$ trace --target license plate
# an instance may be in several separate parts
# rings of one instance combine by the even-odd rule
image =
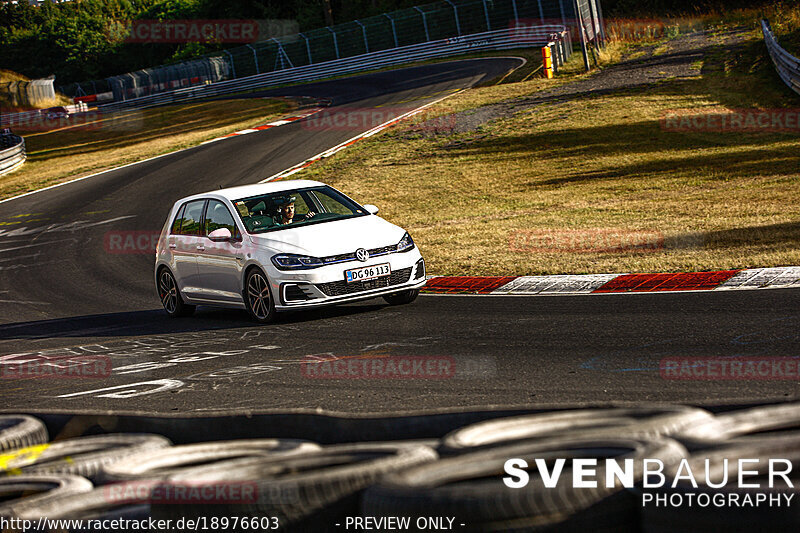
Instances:
[[[389,263],[381,264],[351,269],[345,271],[345,278],[347,283],[369,280],[378,278],[390,275],[391,271]]]

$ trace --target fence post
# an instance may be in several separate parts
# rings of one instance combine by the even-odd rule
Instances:
[[[290,58],[286,53],[284,47],[283,49],[282,43],[275,38],[271,38],[270,40],[274,41],[278,47],[278,58],[280,59],[281,69],[285,69],[284,63],[284,59],[289,65],[292,69],[294,66]]]
[[[258,63],[257,53],[254,47],[253,47],[249,44],[245,45],[253,51],[254,61],[255,66],[257,75],[258,74],[260,74],[260,71]]]
[[[598,18],[598,22],[600,30],[600,41],[603,48],[606,46],[606,34],[603,14],[601,2],[600,0],[595,0],[595,8],[596,14]]]
[[[591,70],[591,68],[588,55],[586,37],[584,29],[582,14],[580,10],[579,0],[573,0],[576,16],[578,24],[578,30],[580,34],[581,45],[585,68],[587,72]]]
[[[384,14],[390,21],[392,27],[392,31],[395,44],[395,48],[399,47],[394,19],[388,14]]]
[[[313,64],[313,63],[309,41],[309,40],[305,34],[301,33],[297,34],[304,38],[306,44],[309,63],[309,64]]]
[[[332,34],[333,36],[334,45],[337,59],[340,59],[340,54],[338,45],[338,41],[336,33],[329,25],[327,28]]]
[[[517,5],[516,0],[512,0],[512,5],[513,9],[514,17],[515,22],[518,22],[519,20]]]
[[[487,31],[491,31],[490,19],[489,17],[488,8],[486,2],[486,0],[482,0],[485,16],[487,28]]]
[[[426,42],[431,40],[429,34],[428,28],[427,21],[425,14],[418,6],[414,6],[414,9],[418,11],[422,16],[423,24],[425,33],[426,41]]]
[[[353,21],[358,24],[362,29],[362,30],[366,53],[369,53],[369,48],[367,36],[365,26],[358,20]]]
[[[457,36],[461,36],[460,22],[459,20],[457,6],[450,0],[444,0],[450,5],[451,5],[454,11],[455,23],[456,24]],[[515,19],[516,17],[516,4],[514,0],[514,5]]]
[[[233,57],[233,56],[229,50],[225,49],[226,50],[222,50],[227,53],[230,58],[231,72],[232,70],[233,79],[236,79],[235,65],[235,61]]]
[[[597,49],[599,42],[599,32],[600,32],[598,19],[595,2],[594,0],[587,0],[588,5],[590,13],[591,20],[591,24],[593,32],[594,37],[593,42],[593,48]]]
[[[542,0],[538,0],[538,8],[540,16],[540,21],[543,25],[544,23],[544,13],[543,11]]]

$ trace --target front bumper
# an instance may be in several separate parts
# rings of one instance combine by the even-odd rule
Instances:
[[[375,258],[363,263],[356,261],[340,263],[306,271],[282,272],[273,273],[273,287],[277,289],[276,306],[277,310],[306,309],[372,298],[405,290],[421,288],[425,285],[425,264],[417,248],[408,252],[391,254]],[[347,283],[344,278],[344,271],[349,269],[380,264],[389,262],[391,269],[391,275],[372,280]]]

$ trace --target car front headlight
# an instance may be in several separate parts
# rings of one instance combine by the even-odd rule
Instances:
[[[300,270],[317,268],[323,266],[323,262],[320,258],[309,256],[294,254],[279,254],[272,257],[271,259],[276,268],[280,270]]]
[[[409,233],[406,232],[402,239],[397,245],[397,252],[403,252],[408,251],[414,248],[414,242]]]

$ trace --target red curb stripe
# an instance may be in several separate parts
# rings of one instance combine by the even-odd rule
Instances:
[[[424,289],[424,292],[442,293],[460,293],[464,292],[484,294],[490,293],[500,287],[514,280],[518,276],[508,277],[476,277],[472,276],[446,277],[442,276],[429,279]]]
[[[699,290],[710,290],[715,288],[737,274],[741,270],[730,270],[726,271],[674,273],[640,274],[627,274],[616,277],[592,292],[596,293],[676,291]]]

